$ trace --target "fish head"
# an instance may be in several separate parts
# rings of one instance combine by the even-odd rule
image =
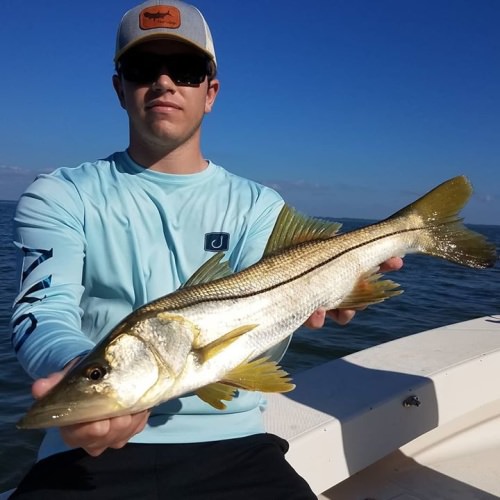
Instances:
[[[157,353],[152,345],[130,331],[119,334],[110,341],[99,344],[68,371],[62,380],[40,399],[36,401],[29,411],[18,423],[18,428],[43,428],[69,425],[84,422],[93,421],[136,412],[153,406],[149,392],[157,392],[155,387],[160,379],[163,390],[175,382],[175,375],[159,362]]]

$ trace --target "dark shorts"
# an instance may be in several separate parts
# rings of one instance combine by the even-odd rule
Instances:
[[[129,444],[119,450],[109,449],[98,457],[91,457],[80,449],[57,454],[40,461],[34,465],[11,498],[15,499],[52,500],[132,499],[149,500],[211,500],[311,500],[317,498],[306,483],[287,462],[284,456],[289,447],[287,442],[273,434],[260,434],[242,438],[204,443],[182,444]]]

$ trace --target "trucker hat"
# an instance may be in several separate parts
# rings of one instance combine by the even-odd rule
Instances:
[[[199,10],[195,7],[179,0],[149,0],[133,8],[125,13],[119,25],[116,42],[115,62],[129,49],[145,41],[162,38],[179,40],[195,46],[207,55],[216,65],[216,59],[212,37],[207,23]]]

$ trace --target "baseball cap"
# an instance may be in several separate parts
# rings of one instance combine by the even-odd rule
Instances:
[[[127,11],[124,15],[119,25],[116,42],[115,62],[129,49],[145,41],[156,39],[174,39],[190,44],[201,50],[216,64],[216,59],[213,41],[208,25],[200,11],[195,7],[179,0],[149,0]]]

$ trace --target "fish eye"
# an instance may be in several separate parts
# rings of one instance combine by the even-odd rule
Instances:
[[[103,378],[106,374],[106,369],[102,366],[92,366],[86,369],[86,376],[89,380],[96,381],[97,381]]]

